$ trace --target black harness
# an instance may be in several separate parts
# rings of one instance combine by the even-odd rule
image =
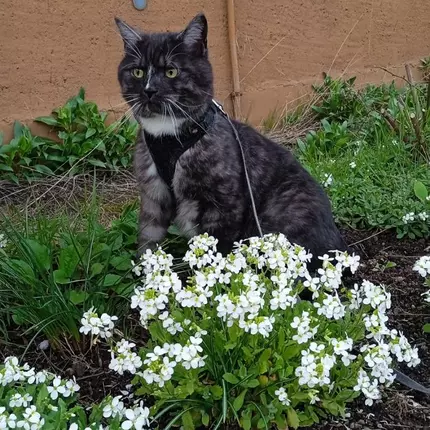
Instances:
[[[199,120],[197,120],[188,127],[182,130],[178,137],[170,135],[158,136],[156,137],[150,134],[144,132],[144,137],[159,174],[168,186],[172,189],[172,182],[175,170],[176,163],[182,154],[189,149],[205,136],[214,122],[215,114],[220,111],[215,103],[210,103],[209,107]]]

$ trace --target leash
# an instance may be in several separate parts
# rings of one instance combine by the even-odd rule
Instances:
[[[214,105],[227,120],[231,127],[235,136],[235,139],[240,149],[245,175],[247,185],[250,197],[253,214],[257,228],[261,238],[263,234],[259,220],[256,207],[253,193],[246,163],[245,155],[241,141],[238,133],[235,127],[228,114],[224,110],[222,106],[214,100],[212,100]]]

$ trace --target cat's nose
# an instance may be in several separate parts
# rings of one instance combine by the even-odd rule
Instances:
[[[146,89],[144,90],[146,95],[147,95],[148,99],[151,99],[153,95],[155,95],[157,92],[157,90],[153,89]]]

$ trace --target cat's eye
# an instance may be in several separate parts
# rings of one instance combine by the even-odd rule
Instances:
[[[174,78],[177,77],[178,73],[178,69],[174,68],[168,68],[170,69],[166,69],[165,73],[166,77],[170,78]]]
[[[140,79],[142,79],[145,75],[145,74],[144,70],[136,68],[134,69],[132,69],[132,74],[135,78]]]

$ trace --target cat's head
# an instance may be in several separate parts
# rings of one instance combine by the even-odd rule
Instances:
[[[168,117],[174,116],[176,120],[183,120],[190,117],[194,118],[201,114],[212,99],[213,89],[213,82],[212,69],[208,59],[207,44],[207,36],[208,28],[205,16],[200,14],[191,21],[184,31],[177,33],[146,33],[131,27],[119,19],[115,20],[123,40],[125,55],[119,66],[118,77],[124,98],[132,108],[134,114],[137,119]]]

